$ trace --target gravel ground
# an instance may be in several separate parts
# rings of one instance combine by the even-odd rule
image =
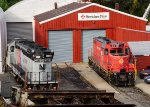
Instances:
[[[11,86],[16,86],[17,84],[13,76],[9,73],[3,73],[5,74],[0,74],[1,88],[1,95],[5,97],[10,97],[11,93]]]
[[[135,87],[119,87],[111,86],[113,87],[120,93],[116,94],[115,93],[115,97],[117,100],[126,104],[133,104],[138,105],[135,107],[150,107],[150,96],[146,94],[145,95],[142,91]],[[81,88],[75,84],[76,83],[69,80],[63,76],[63,72],[60,72],[61,76],[59,83],[60,81],[60,90],[81,90]],[[67,66],[60,66],[67,71],[67,68],[64,68]],[[85,86],[85,90],[87,88],[88,90],[88,87]],[[70,72],[65,72],[66,74]],[[65,85],[68,84],[70,85]]]
[[[134,87],[136,86],[128,87],[130,86],[126,87],[117,87],[113,85],[111,85],[112,87],[116,89],[116,91],[120,92],[119,93],[115,93],[115,99],[116,99],[121,102],[127,104],[135,104],[136,106],[137,107],[150,107],[150,96],[147,94],[146,94],[138,88]],[[137,82],[138,81],[140,80],[136,80],[136,82],[136,84],[139,84],[139,82]],[[143,85],[141,86],[144,88],[145,88]]]
[[[71,67],[67,67],[66,65],[58,65],[58,67],[56,67],[56,66],[52,68],[54,71],[60,71],[60,77],[58,81],[59,81],[59,88],[57,89],[62,90],[95,90],[95,88],[91,87],[88,83],[84,83],[86,82],[82,80],[81,77],[76,70]]]
[[[145,94],[140,90],[134,87],[118,87],[112,86],[120,93],[116,94],[115,93],[115,98],[120,101],[127,104],[134,104],[138,106],[136,107],[150,107],[150,96],[146,94]],[[69,73],[66,67],[66,66],[61,67],[63,68],[59,68],[60,73],[60,77],[61,77],[59,80],[60,86],[59,84],[59,89],[62,90],[82,90],[80,89],[86,90],[86,89],[90,90],[94,88],[89,85],[88,86],[85,82],[85,84],[76,84],[79,83],[83,83],[83,81],[79,78],[81,77],[73,78],[72,78],[73,76],[71,72],[73,72],[74,75],[77,75],[73,69],[70,69]],[[0,75],[0,79],[5,86],[2,86],[2,92],[1,94],[7,97],[9,96],[10,90],[10,86],[15,85],[16,85],[16,84],[13,77],[8,73]],[[59,70],[55,68],[53,68],[56,70]],[[63,72],[66,71],[68,72]],[[65,76],[66,74],[66,78]]]
[[[146,94],[145,94],[140,90],[134,87],[115,87],[115,88],[119,93],[120,94],[115,94],[115,98],[120,101],[127,104],[133,104],[138,105],[135,107],[150,107],[150,96]]]

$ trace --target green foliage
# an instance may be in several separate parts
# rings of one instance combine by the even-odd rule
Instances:
[[[0,0],[0,7],[4,10],[5,10],[9,7],[8,6],[7,0]]]
[[[104,5],[111,8],[115,8],[115,3],[119,3],[120,11],[121,11],[131,14],[142,17],[145,11],[145,10],[149,4],[150,0],[93,0],[93,2],[98,3],[102,5]]]
[[[130,11],[130,14],[133,14],[135,10],[136,8],[137,10],[138,4],[138,0],[133,0],[132,3],[131,7],[129,11]]]
[[[16,3],[22,0],[0,0],[0,7],[5,11],[10,7]]]

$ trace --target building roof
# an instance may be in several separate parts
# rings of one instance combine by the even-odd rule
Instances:
[[[4,12],[2,8],[0,6],[0,14],[3,14]]]
[[[130,48],[133,55],[138,55],[149,56],[150,54],[150,41],[140,41],[136,42],[128,42]]]
[[[55,5],[53,4],[56,2],[58,6],[58,7],[62,7],[61,6],[69,4],[73,2],[77,2],[77,0],[24,0],[22,1],[21,1],[15,4],[9,8],[5,11],[5,21],[8,22],[31,22],[33,21],[33,17],[36,15],[40,14],[44,12],[50,11],[50,10],[54,9]]]
[[[131,17],[139,19],[145,21],[146,21],[148,20],[141,17],[139,17],[129,14],[113,9],[109,8],[105,6],[100,5],[95,3],[91,3],[89,2],[85,3],[81,2],[83,3],[75,2],[73,2],[73,3],[66,5],[62,7],[60,7],[57,9],[52,10],[38,15],[34,16],[36,20],[38,20],[40,23],[41,24],[55,19],[61,17],[72,13],[80,10],[90,6],[97,6],[101,8],[102,8],[118,13]]]
[[[70,12],[73,10],[83,7],[89,4],[90,3],[81,3],[73,2],[73,3],[66,5],[56,9],[43,13],[35,16],[36,19],[41,22],[42,21],[46,21],[44,20],[50,19],[57,16]]]

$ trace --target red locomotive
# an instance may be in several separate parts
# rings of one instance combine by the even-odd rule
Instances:
[[[90,54],[93,54],[89,56],[89,65],[91,65],[95,71],[96,71],[111,83],[115,84],[116,85],[134,85],[135,82],[134,59],[130,51],[129,47],[127,43],[119,42],[114,41],[105,37],[97,37],[93,39],[93,53]]]

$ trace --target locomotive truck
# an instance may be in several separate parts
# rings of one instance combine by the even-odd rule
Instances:
[[[89,60],[89,65],[91,65],[95,71],[96,71],[105,79],[110,83],[114,84],[115,85],[134,85],[135,81],[134,60],[134,58],[127,43],[122,42],[118,42],[107,38],[105,37],[96,37],[94,38],[93,39],[93,53],[91,50],[91,56],[90,54],[88,58]]]

